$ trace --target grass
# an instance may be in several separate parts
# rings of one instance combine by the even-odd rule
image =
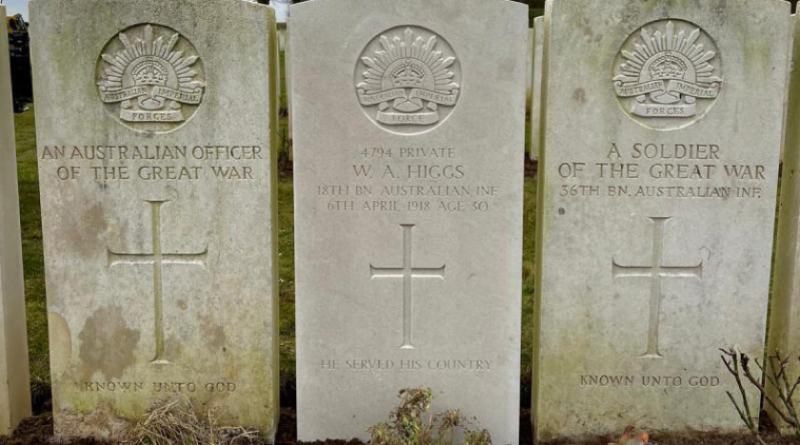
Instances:
[[[18,170],[18,177],[22,233],[23,261],[24,262],[30,366],[34,403],[39,407],[49,396],[49,385],[50,379],[49,368],[47,320],[41,218],[34,118],[33,109],[15,116]]]
[[[28,334],[31,370],[35,406],[41,410],[50,397],[50,383],[45,282],[35,130],[34,114],[32,106],[29,111],[15,116],[19,183],[27,307]],[[295,390],[295,305],[293,184],[289,168],[278,179],[279,237],[278,241],[279,261],[281,381],[283,404],[292,404]],[[534,179],[529,177],[525,182],[524,251],[523,280],[523,344],[522,361],[523,405],[528,406],[530,402],[531,360],[534,258],[534,234],[536,185]],[[291,159],[291,143],[285,138],[279,145],[282,160]],[[281,135],[287,133],[288,121],[284,110],[280,120]],[[285,108],[286,99],[280,101]]]

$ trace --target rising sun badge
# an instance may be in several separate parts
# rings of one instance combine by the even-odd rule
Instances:
[[[624,109],[633,117],[651,128],[662,129],[679,128],[703,116],[720,93],[722,83],[720,58],[716,43],[699,27],[683,20],[661,20],[647,25],[632,35],[623,46],[616,60],[613,81],[615,91]]]
[[[145,24],[130,28],[116,35],[104,49],[99,61],[97,71],[100,98],[122,123],[135,129],[155,131],[170,131],[189,119],[202,101],[205,88],[203,64],[193,45],[176,31],[160,25]]]
[[[441,36],[421,27],[404,26],[382,33],[366,46],[356,68],[356,92],[360,103],[369,117],[378,125],[390,131],[405,134],[416,134],[429,130],[446,119],[458,102],[461,86],[461,68],[452,48]]]

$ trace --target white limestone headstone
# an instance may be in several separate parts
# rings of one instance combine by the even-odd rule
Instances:
[[[544,442],[565,437],[620,433],[629,422],[651,431],[743,431],[745,427],[725,392],[739,390],[720,360],[719,348],[736,346],[753,357],[763,356],[785,91],[791,28],[788,3],[776,0],[706,0],[701,2],[665,0],[557,0],[548,2],[545,58],[546,112],[545,158],[541,160],[538,233],[534,405],[537,440]],[[750,394],[752,412],[759,413],[758,396]]]
[[[530,110],[530,104],[532,96],[533,72],[534,47],[535,43],[534,30],[532,27],[529,31],[529,40],[528,38],[529,45],[527,63],[528,68],[526,71],[527,78],[526,79],[526,92],[528,103],[528,107]]]
[[[270,7],[242,1],[218,0],[141,0],[34,0],[31,5],[38,148],[46,266],[55,426],[58,437],[117,438],[129,424],[142,420],[155,401],[188,398],[203,417],[213,409],[223,425],[258,428],[265,437],[274,437],[278,415],[278,349],[275,208],[275,20]]]
[[[530,160],[538,160],[541,147],[543,102],[543,75],[542,70],[543,66],[544,46],[544,17],[541,16],[534,19],[533,61],[532,72],[533,85],[532,96],[532,104],[530,114],[531,123]]]
[[[525,140],[525,89],[528,22],[526,5],[506,1],[452,0],[317,0],[292,7],[291,39],[295,159],[298,418],[299,440],[367,438],[366,428],[388,419],[400,389],[424,385],[438,394],[434,409],[458,408],[490,431],[496,444],[517,444],[519,425],[522,213]]]
[[[12,88],[11,83],[7,29],[3,25],[0,30],[0,435],[10,434],[23,419],[31,414],[31,403],[25,301],[21,241],[20,216],[17,177]],[[6,17],[5,6],[0,6],[0,17]]]
[[[292,3],[292,0],[272,0],[269,5],[275,10],[277,23],[282,24],[288,23],[289,13],[290,7]]]
[[[784,157],[775,263],[775,276],[771,301],[770,319],[767,354],[773,357],[777,352],[782,357],[789,357],[787,375],[791,380],[800,376],[800,308],[800,170],[800,126],[796,125],[800,116],[800,71],[795,67],[791,73],[785,129]],[[794,28],[793,60],[800,60],[800,21],[793,15]],[[781,426],[786,433],[790,432],[784,420],[772,410],[770,404],[764,404],[774,424]],[[776,388],[769,384],[771,400],[778,401],[779,397]]]
[[[292,102],[293,98],[292,93],[292,77],[291,54],[291,30],[287,26],[286,34],[286,38],[284,54],[285,86],[285,92],[287,100],[287,114],[288,128],[286,136],[290,141],[292,139],[293,125],[293,107]]]

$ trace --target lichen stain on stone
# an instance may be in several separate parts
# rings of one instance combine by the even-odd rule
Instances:
[[[182,357],[184,352],[184,348],[183,343],[180,338],[174,335],[169,335],[166,341],[166,356],[169,361],[175,361]],[[180,360],[182,364],[184,360]]]
[[[48,312],[48,322],[50,333],[50,342],[51,372],[56,379],[60,379],[68,368],[71,361],[72,351],[71,331],[64,317],[57,313],[53,312]]]
[[[96,255],[95,245],[102,244],[101,240],[107,230],[107,216],[101,204],[95,204],[80,216],[75,228],[74,236],[68,237],[72,242],[75,251],[84,256],[92,255]]]
[[[212,317],[204,316],[202,320],[202,329],[209,347],[216,351],[222,351],[226,344],[226,336],[224,328],[215,321]]]
[[[98,309],[86,322],[79,336],[81,341],[80,356],[83,374],[85,379],[90,379],[94,372],[101,372],[106,379],[121,378],[126,368],[136,363],[135,351],[141,336],[140,332],[129,328],[121,307],[111,307]]]
[[[574,92],[572,98],[576,101],[582,104],[585,104],[587,99],[586,98],[586,92],[584,88],[577,88]]]

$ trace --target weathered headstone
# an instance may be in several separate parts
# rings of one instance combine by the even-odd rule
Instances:
[[[201,414],[214,409],[222,424],[257,428],[267,437],[274,435],[278,413],[278,392],[274,153],[275,127],[275,27],[272,9],[262,5],[230,0],[129,1],[125,0],[34,0],[31,5],[38,141],[49,311],[55,424],[58,436],[116,437],[131,422],[139,421],[155,401],[188,398]]]
[[[0,329],[0,435],[10,434],[24,417],[31,415],[31,405],[23,273],[19,205],[17,178],[15,140],[7,29],[3,25],[0,30]],[[5,7],[0,5],[0,17],[6,17]]]
[[[534,21],[533,60],[532,73],[533,84],[532,97],[532,104],[530,114],[531,124],[530,159],[535,160],[539,160],[539,153],[541,146],[542,126],[543,84],[542,86],[543,78],[542,73],[544,49],[544,17],[536,17]]]
[[[724,391],[739,391],[720,360],[719,348],[735,346],[757,358],[763,354],[785,85],[790,40],[789,3],[772,0],[643,1],[639,0],[558,0],[548,2],[544,73],[547,77],[545,156],[541,174],[536,315],[537,325],[534,402],[537,439],[542,442],[565,436],[618,433],[630,422],[654,431],[738,431],[745,427]],[[758,397],[750,393],[753,412],[758,413]]]
[[[767,354],[772,356],[777,353],[790,359],[786,372],[790,378],[796,378],[800,373],[800,364],[797,360],[800,355],[800,170],[800,126],[795,124],[800,118],[800,72],[795,68],[791,74],[785,130],[785,138],[778,232],[775,263],[775,277],[771,301],[770,320]],[[795,15],[793,20],[795,24],[794,41],[794,60],[800,60],[800,23]],[[786,427],[785,421],[766,404],[765,408],[776,425]],[[768,384],[770,395],[776,401],[780,400],[774,386]]]
[[[467,0],[321,0],[295,5],[291,11],[296,209],[298,431],[300,440],[366,438],[366,428],[387,419],[402,388],[426,385],[438,393],[435,409],[459,408],[489,430],[498,444],[517,443],[520,340],[522,200],[524,142],[527,8],[514,2]]]

